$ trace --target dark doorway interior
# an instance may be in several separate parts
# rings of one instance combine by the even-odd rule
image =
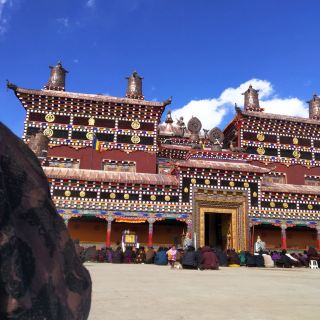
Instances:
[[[227,248],[227,238],[228,232],[230,228],[231,214],[213,213],[205,213],[205,245],[212,247],[220,248],[224,250]]]

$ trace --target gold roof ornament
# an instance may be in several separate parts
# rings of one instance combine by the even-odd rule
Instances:
[[[258,142],[259,141],[261,142],[265,140],[265,135],[261,132],[260,131],[257,135]]]
[[[91,116],[88,120],[88,125],[93,126],[95,125],[95,119],[92,117]]]
[[[141,140],[139,136],[135,135],[134,134],[131,138],[132,143],[136,144],[140,143],[140,139]]]
[[[288,206],[288,203],[284,202],[283,205],[284,208],[288,208],[289,204]]]
[[[150,198],[153,202],[154,201],[156,200],[156,196],[155,195],[151,195]]]
[[[46,113],[45,120],[50,123],[53,122],[54,122],[55,119],[55,115],[51,113],[48,113],[47,115]]]
[[[234,181],[230,181],[229,184],[230,187],[234,187],[235,186],[235,182]]]
[[[207,185],[211,184],[210,183],[210,180],[209,179],[205,179],[204,183]]]
[[[139,126],[141,126],[139,121],[137,120],[133,120],[135,121],[132,121],[131,125],[132,129],[137,130],[141,127]]]
[[[270,207],[274,208],[275,206],[275,202],[271,201],[273,202],[268,203],[270,204]]]
[[[257,148],[257,153],[260,155],[264,155],[265,154],[265,150],[264,147],[260,146]]]
[[[246,188],[250,187],[249,186],[249,183],[248,182],[244,182],[243,186]]]
[[[87,132],[86,137],[87,139],[92,141],[94,138],[94,133],[92,132]]]
[[[258,196],[257,192],[253,192],[252,195],[253,197],[257,197]]]
[[[71,191],[70,190],[66,190],[64,193],[64,194],[66,197],[70,197],[71,195]]]
[[[124,199],[127,200],[131,197],[130,196],[129,194],[124,194]]]
[[[49,127],[47,127],[43,132],[44,135],[50,138],[51,137],[53,136],[53,130]]]
[[[293,144],[297,145],[299,142],[298,138],[296,137],[294,137],[293,140]]]
[[[308,204],[308,206],[307,206],[309,210],[312,210],[313,209],[313,205],[312,204]]]
[[[81,198],[85,197],[86,194],[85,191],[82,191],[79,193],[80,197],[83,197]]]
[[[185,193],[188,193],[189,192],[189,188],[187,187],[185,187],[184,190]]]
[[[116,194],[114,193],[110,193],[109,197],[112,199],[115,199],[116,198]]]
[[[299,150],[295,149],[292,154],[293,154],[294,158],[299,159],[301,156],[301,152],[300,154]]]
[[[167,201],[167,202],[171,200],[170,196],[168,195],[165,196],[165,201]]]
[[[197,180],[194,178],[192,178],[191,181],[192,184],[196,184]]]

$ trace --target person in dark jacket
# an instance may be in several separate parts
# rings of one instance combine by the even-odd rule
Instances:
[[[202,251],[201,253],[202,248],[200,246],[196,251],[195,253],[196,257],[197,268],[200,268],[202,256]]]
[[[218,270],[219,268],[219,262],[217,256],[210,247],[206,246],[204,247],[203,247],[201,251],[202,255],[201,262],[200,270]]]
[[[113,250],[112,257],[112,263],[122,263],[123,257],[122,251],[120,245],[119,248],[118,246],[114,252]]]
[[[144,264],[146,259],[146,256],[144,247],[142,247],[138,249],[134,263],[135,262],[137,264]]]
[[[246,256],[246,266],[249,267],[254,267],[258,266],[256,264],[256,260],[255,256],[248,252]]]
[[[146,264],[153,264],[154,262],[155,252],[153,248],[154,247],[149,247],[146,253]]]
[[[134,262],[134,260],[132,256],[133,256],[133,252],[131,247],[127,247],[126,250],[123,255],[123,261],[124,263],[128,263],[129,264]]]
[[[166,252],[167,250],[161,247],[160,246],[155,256],[154,263],[154,264],[159,265],[167,265],[168,263],[167,255]]]
[[[197,259],[196,255],[195,248],[191,246],[189,246],[186,251],[182,259],[182,265],[184,269],[197,269]]]
[[[231,250],[227,250],[228,266],[235,267],[239,267],[240,265],[240,259],[238,255],[234,249],[229,249]]]
[[[227,257],[225,253],[225,252],[222,251],[221,248],[217,248],[216,250],[216,254],[218,258],[219,262],[219,266],[221,266],[226,267],[228,264]]]
[[[290,268],[292,268],[293,264],[293,261],[286,255],[287,251],[286,250],[282,250],[280,257],[276,262],[277,267]]]

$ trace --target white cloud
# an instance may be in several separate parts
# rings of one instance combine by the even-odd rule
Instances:
[[[86,6],[92,8],[96,6],[96,0],[87,0],[86,2]]]
[[[70,26],[69,19],[70,18],[66,18],[65,17],[61,18],[57,18],[56,21],[62,26],[66,28],[68,28]]]
[[[308,115],[308,108],[305,102],[297,98],[279,98],[275,93],[271,83],[267,80],[255,79],[251,79],[241,84],[235,88],[227,88],[221,93],[219,97],[199,100],[192,100],[184,106],[173,111],[172,114],[173,118],[176,119],[183,115],[186,124],[192,116],[198,117],[202,123],[204,129],[209,129],[220,125],[225,115],[230,112],[234,112],[234,103],[243,108],[244,98],[242,93],[246,91],[250,84],[256,89],[259,90],[260,106],[265,108],[265,112],[304,117]]]
[[[12,7],[13,5],[13,0],[0,0],[0,35],[5,33],[7,30],[8,23],[8,19],[5,16],[5,12],[8,7]]]

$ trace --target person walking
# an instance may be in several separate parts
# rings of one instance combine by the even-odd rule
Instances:
[[[174,264],[176,260],[177,255],[177,251],[175,245],[173,245],[166,253],[168,257],[169,264],[171,267],[172,270],[174,268]]]

